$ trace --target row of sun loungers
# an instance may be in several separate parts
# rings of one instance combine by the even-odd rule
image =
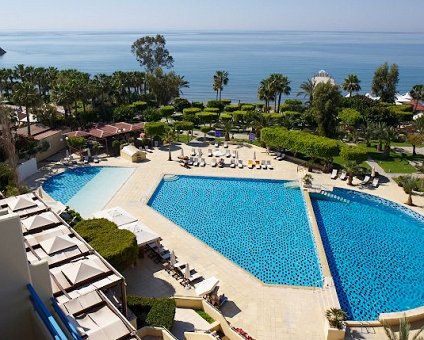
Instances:
[[[90,159],[88,156],[84,156],[84,157],[79,159],[79,161],[78,161],[71,156],[67,157],[66,157],[59,162],[63,165],[72,165],[85,164],[89,164]],[[99,163],[100,159],[96,156],[93,157],[93,162],[95,163]]]
[[[375,188],[377,188],[379,185],[379,177],[371,177],[370,175],[366,175],[364,178],[364,180],[359,184],[362,186],[370,185]],[[344,171],[341,172],[340,177],[337,169],[333,169],[331,174],[330,178],[335,180],[338,176],[341,180],[346,180],[347,176],[347,173]]]
[[[247,165],[249,169],[254,169],[252,168],[261,169],[265,169],[273,170],[273,167],[270,160],[261,160],[263,161],[255,160],[248,160],[248,164]]]

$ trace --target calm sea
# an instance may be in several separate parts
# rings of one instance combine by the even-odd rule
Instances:
[[[175,60],[174,70],[190,82],[190,88],[184,90],[184,96],[190,99],[203,101],[214,98],[212,87],[212,76],[216,70],[228,70],[230,80],[223,92],[223,97],[238,101],[258,101],[256,95],[259,81],[272,73],[284,73],[291,81],[292,92],[291,97],[295,97],[301,83],[322,69],[328,72],[340,83],[348,73],[356,73],[362,81],[362,93],[369,92],[372,77],[376,67],[385,62],[399,64],[400,73],[399,92],[405,93],[415,84],[424,83],[424,33],[295,32],[291,31],[273,32],[181,32],[165,33],[168,48]],[[13,67],[17,64],[40,66],[55,66],[60,69],[73,68],[92,73],[111,73],[117,70],[141,70],[130,50],[131,43],[138,38],[152,32],[0,32],[0,46],[8,52],[0,58],[0,67]]]

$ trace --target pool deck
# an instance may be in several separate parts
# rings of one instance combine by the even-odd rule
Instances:
[[[174,250],[180,260],[187,262],[205,277],[216,276],[220,281],[219,293],[227,295],[230,301],[222,308],[222,312],[233,325],[242,328],[256,339],[324,339],[324,314],[326,309],[335,305],[334,287],[323,289],[299,288],[284,286],[273,286],[264,284],[211,248],[146,205],[147,201],[164,174],[234,177],[294,180],[298,180],[298,166],[290,162],[274,160],[264,149],[249,145],[230,145],[230,149],[236,149],[245,166],[255,151],[257,160],[270,159],[275,170],[226,168],[214,168],[210,166],[211,158],[207,158],[207,149],[214,146],[187,145],[174,145],[172,156],[174,161],[169,161],[167,148],[161,149],[155,148],[154,152],[147,154],[148,161],[136,164],[117,158],[109,158],[98,165],[105,166],[123,166],[136,167],[134,172],[107,204],[107,208],[120,206],[139,219],[162,237],[162,243],[168,248]],[[145,258],[140,264],[124,273],[128,283],[128,293],[142,293],[160,296],[184,295],[193,296],[193,291],[182,288],[175,280],[161,268],[141,264],[151,259]],[[334,186],[366,192],[403,204],[407,197],[399,186],[392,181],[384,182],[376,189],[358,187],[360,180],[354,179],[354,187],[347,186],[346,181],[331,180],[329,174],[313,173],[314,183]],[[182,146],[185,155],[189,155],[192,147],[201,146],[207,167],[193,167],[187,169],[179,165],[177,158],[181,153]],[[365,328],[348,329],[349,339],[386,339],[382,328]],[[415,211],[423,214],[424,197],[414,195]],[[29,183],[41,183],[36,176],[30,179]],[[38,178],[46,175],[41,171]]]

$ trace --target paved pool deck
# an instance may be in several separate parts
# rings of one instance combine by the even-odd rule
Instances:
[[[233,169],[228,166],[221,168],[210,167],[211,159],[207,157],[207,150],[214,146],[187,145],[174,145],[172,153],[173,161],[168,161],[168,148],[155,148],[153,153],[147,154],[148,161],[138,164],[134,164],[119,158],[108,158],[98,164],[104,166],[124,166],[135,167],[135,171],[107,204],[106,208],[120,206],[133,215],[162,237],[162,243],[168,248],[174,250],[179,260],[187,262],[205,277],[216,276],[220,281],[220,292],[228,296],[229,302],[223,307],[222,311],[232,325],[242,328],[256,339],[324,339],[324,315],[326,309],[335,305],[334,288],[316,289],[264,285],[257,279],[211,248],[146,205],[149,198],[164,174],[276,179],[285,180],[297,180],[299,167],[295,164],[285,161],[277,161],[267,154],[265,149],[249,145],[230,145],[231,150],[237,150],[245,165],[256,153],[256,160],[271,160],[275,170],[241,169]],[[154,267],[141,263],[151,259],[143,259],[138,265],[124,273],[127,279],[129,294],[151,293],[156,296],[193,295],[193,291],[182,288],[177,281],[159,267]],[[331,180],[329,174],[313,173],[313,184],[331,185],[370,193],[403,204],[407,197],[399,186],[391,180],[383,181],[377,189],[359,188],[359,179],[354,179],[354,187],[347,186],[346,181]],[[189,155],[192,147],[201,148],[207,164],[206,167],[193,167],[186,169],[176,161],[183,148],[185,155]],[[382,328],[365,328],[349,329],[350,339],[386,339]],[[423,213],[424,197],[415,195],[413,210]],[[34,176],[29,183],[40,183]],[[40,177],[46,174],[40,173]]]

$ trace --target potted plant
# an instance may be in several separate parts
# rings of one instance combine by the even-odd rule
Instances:
[[[336,308],[331,308],[326,311],[325,315],[328,322],[326,322],[326,330],[325,332],[327,340],[343,340],[345,337],[345,325],[344,321],[347,319],[347,315],[342,309]]]
[[[311,187],[313,178],[312,175],[307,173],[307,174],[304,175],[303,179],[303,183],[305,187]]]

